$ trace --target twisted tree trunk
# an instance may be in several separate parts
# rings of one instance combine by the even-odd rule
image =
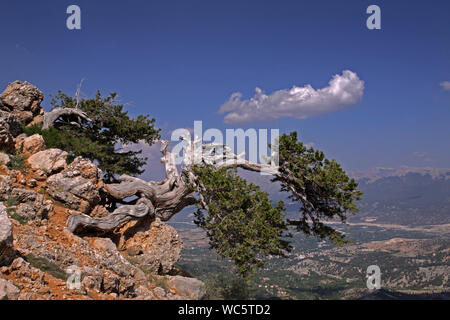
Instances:
[[[203,163],[214,164],[217,168],[240,167],[249,171],[263,172],[278,175],[278,168],[268,164],[262,164],[252,163],[244,159],[242,155],[236,155],[230,152],[228,146],[210,144],[199,147],[194,146],[199,141],[191,141],[184,138],[187,144],[184,148],[185,159],[183,168],[180,175],[175,162],[175,156],[167,150],[169,142],[165,140],[161,141],[162,145],[160,150],[163,156],[160,161],[165,164],[166,178],[159,182],[152,181],[148,182],[128,175],[122,175],[119,179],[119,183],[105,185],[104,190],[115,199],[122,200],[134,196],[139,198],[135,206],[121,206],[107,217],[95,219],[85,215],[70,215],[67,225],[70,231],[77,232],[87,228],[105,231],[110,231],[132,219],[141,219],[150,213],[154,218],[158,218],[162,221],[166,221],[186,207],[199,203],[207,207],[198,191],[202,188],[191,167],[196,163]]]
[[[54,126],[54,124],[60,117],[65,116],[75,116],[77,121],[73,121],[69,123],[76,125],[80,125],[82,120],[80,119],[82,119],[89,122],[93,121],[86,115],[86,113],[76,108],[56,108],[52,110],[52,111],[44,113],[43,128],[43,129],[47,129]]]
[[[150,209],[148,206],[141,202],[140,204],[134,205],[125,205],[120,207],[108,216],[104,218],[99,219],[93,218],[89,216],[84,214],[76,215],[71,215],[67,222],[67,228],[73,233],[79,232],[85,229],[94,229],[100,231],[108,232],[113,230],[118,226],[133,219],[137,219],[145,217],[149,213]]]

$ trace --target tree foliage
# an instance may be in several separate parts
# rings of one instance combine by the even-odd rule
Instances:
[[[355,203],[363,194],[357,189],[358,184],[350,178],[336,161],[327,159],[323,152],[306,147],[298,139],[296,131],[279,137],[279,169],[272,180],[281,184],[281,191],[288,193],[290,199],[300,204],[300,217],[295,220],[287,220],[283,201],[274,204],[270,199],[267,192],[262,191],[260,187],[238,176],[236,167],[220,168],[204,163],[188,168],[185,176],[194,175],[196,183],[186,182],[188,194],[191,186],[199,198],[195,215],[195,222],[206,231],[210,245],[221,257],[231,259],[240,275],[247,278],[266,263],[271,255],[284,256],[292,249],[288,241],[290,226],[295,226],[298,231],[321,238],[327,238],[338,244],[345,244],[344,235],[325,223],[330,220],[346,221],[347,215],[359,211]],[[48,129],[44,130],[38,126],[24,128],[26,134],[41,133],[48,148],[58,148],[69,152],[71,157],[81,156],[96,163],[103,172],[105,183],[115,183],[117,175],[125,174],[134,175],[142,173],[141,167],[145,164],[146,158],[140,156],[142,151],[121,151],[121,146],[144,141],[150,145],[160,138],[158,129],[154,127],[155,120],[143,115],[132,118],[123,109],[123,105],[115,103],[116,93],[103,98],[98,91],[93,99],[84,99],[78,100],[58,91],[50,103],[55,107],[78,108],[85,112],[92,121],[82,122],[80,126],[74,126],[70,115],[63,116]]]
[[[158,129],[154,127],[155,120],[146,115],[140,115],[133,119],[123,109],[124,105],[116,104],[116,94],[112,93],[104,99],[98,91],[93,99],[83,99],[79,101],[59,91],[53,98],[51,102],[53,107],[78,108],[85,112],[92,121],[83,123],[80,128],[71,124],[69,119],[61,119],[55,123],[55,127],[44,130],[38,127],[25,128],[26,134],[39,133],[44,137],[47,147],[52,148],[58,148],[69,152],[72,158],[78,156],[97,162],[99,167],[104,173],[104,180],[110,183],[116,181],[116,176],[123,174],[137,175],[142,173],[141,167],[146,163],[146,158],[141,156],[142,151],[120,151],[121,147],[128,144],[144,141],[150,145],[160,138]]]
[[[323,152],[305,146],[298,140],[296,131],[279,137],[279,171],[271,182],[280,182],[282,192],[289,192],[289,199],[300,203],[300,216],[298,220],[285,220],[284,205],[282,201],[273,205],[266,192],[262,192],[258,186],[247,182],[236,174],[236,169],[217,169],[210,165],[204,164],[194,167],[194,172],[199,178],[201,202],[196,215],[196,223],[206,230],[210,244],[222,257],[231,259],[242,276],[247,277],[265,264],[269,255],[283,255],[291,249],[287,240],[289,226],[295,226],[298,231],[321,238],[327,238],[339,245],[347,243],[343,234],[326,224],[327,220],[339,219],[342,223],[346,221],[348,213],[354,213],[358,211],[355,201],[360,200],[362,194],[357,188],[358,184],[348,176],[336,161],[326,159]]]
[[[323,221],[330,220],[337,218],[342,222],[346,221],[348,213],[355,213],[359,211],[354,201],[361,200],[362,192],[357,189],[358,184],[354,179],[350,179],[338,163],[334,160],[326,159],[323,152],[304,146],[302,142],[297,140],[297,132],[281,135],[279,142],[279,167],[280,174],[272,180],[281,182],[281,190],[290,193],[289,198],[300,203],[300,219],[288,222],[307,235],[313,235],[322,238],[328,238],[338,244],[345,244],[344,235],[331,227],[324,224]]]
[[[288,243],[285,239],[287,226],[284,220],[284,204],[281,200],[274,207],[266,192],[261,191],[259,187],[252,183],[248,183],[237,175],[236,170],[223,168],[217,169],[211,165],[195,166],[194,171],[199,178],[199,182],[204,190],[200,192],[207,206],[206,212],[200,204],[195,215],[197,224],[206,230],[209,240],[210,246],[215,249],[220,256],[232,259],[239,273],[245,277],[255,272],[256,268],[261,267],[265,264],[267,255],[280,255],[291,249]]]

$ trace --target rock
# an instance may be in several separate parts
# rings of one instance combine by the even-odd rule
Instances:
[[[21,125],[18,118],[11,113],[0,110],[0,151],[4,151],[11,154],[15,153],[15,148],[14,137],[20,134],[21,130]]]
[[[129,278],[123,278],[120,280],[119,289],[119,293],[124,296],[129,298],[133,298],[136,297],[135,288],[136,283],[131,279]]]
[[[104,277],[103,282],[103,291],[107,293],[112,293],[119,294],[120,277],[111,272],[107,272]]]
[[[0,201],[0,266],[9,264],[11,262],[14,255],[13,242],[13,227],[11,222],[9,219],[5,206]]]
[[[15,153],[14,144],[14,140],[12,136],[4,129],[0,127],[0,150],[3,151],[10,153]]]
[[[33,179],[30,179],[28,182],[28,187],[33,188],[35,188],[37,185],[37,180]]]
[[[84,160],[80,157],[78,157],[60,173],[52,176],[47,180],[48,192],[53,198],[66,204],[70,208],[84,213],[88,213],[97,205],[100,200],[99,188],[103,185],[100,178],[101,171],[96,165],[89,161]]]
[[[2,152],[0,152],[0,165],[8,165],[10,161],[10,159],[8,155]]]
[[[44,121],[44,114],[42,113],[38,115],[33,118],[33,120],[27,125],[29,126],[42,124]]]
[[[155,298],[155,297],[151,291],[145,287],[143,286],[139,286],[135,291],[135,292],[137,296],[135,299],[138,300],[154,300]]]
[[[134,236],[125,242],[124,247],[135,264],[147,273],[156,274],[167,274],[172,270],[174,265],[180,257],[183,246],[182,241],[174,228],[157,220],[152,222],[148,231],[138,231]],[[146,226],[142,229],[146,230]]]
[[[17,141],[15,146],[16,150],[21,150],[24,155],[29,156],[30,156],[44,150],[46,148],[44,140],[42,136],[38,134],[36,134],[21,140]]]
[[[11,191],[12,183],[12,182],[9,176],[4,175],[0,175],[0,200],[7,200]]]
[[[36,116],[42,115],[45,111],[40,107],[40,103],[43,101],[44,95],[36,87],[27,82],[14,81],[14,82],[8,84],[8,86],[0,96],[3,105],[5,109],[8,108],[12,114],[16,115],[21,123],[24,125],[30,124]]]
[[[11,282],[13,281],[9,281],[0,278],[0,300],[17,300],[19,296],[20,292],[20,290]]]
[[[162,298],[166,296],[166,292],[163,288],[159,287],[157,287],[153,289],[155,293],[158,297]]]
[[[0,128],[6,129],[6,131],[10,133],[13,137],[16,137],[21,134],[22,130],[21,129],[21,124],[18,117],[14,114],[10,112],[0,111]]]
[[[13,272],[15,270],[19,270],[24,266],[28,265],[28,264],[23,258],[19,257],[20,258],[13,259],[15,260],[11,263],[10,268]]]
[[[41,171],[40,169],[35,172],[35,180],[39,181],[43,181],[47,180],[48,176],[47,177],[47,173],[42,170]]]
[[[52,204],[50,200],[45,201],[43,196],[32,190],[18,188],[12,189],[11,195],[19,204],[16,209],[16,214],[19,216],[28,220],[39,218],[39,219],[46,218],[48,213],[53,209]]]
[[[167,283],[170,287],[174,289],[180,294],[188,299],[199,300],[203,298],[206,292],[205,290],[205,286],[203,282],[195,278],[190,278],[179,276],[169,276]]]
[[[98,292],[100,292],[102,287],[103,279],[103,274],[99,269],[90,267],[84,267],[81,274],[82,280],[82,284],[86,290],[94,290]]]
[[[10,109],[6,106],[4,106],[0,101],[0,111],[3,111],[10,112]]]
[[[117,252],[117,248],[115,244],[113,243],[111,239],[107,238],[98,238],[100,239],[95,239],[92,244],[92,246],[99,249],[104,251],[108,251]]]
[[[47,150],[38,152],[27,159],[32,168],[37,170],[39,169],[47,172],[52,173],[60,171],[65,168],[66,164],[66,160],[68,155],[68,153],[59,149],[52,148]]]
[[[19,188],[14,188],[11,193],[11,196],[15,198],[17,202],[21,203],[34,202],[36,199],[38,195],[36,191],[32,190],[25,189]]]

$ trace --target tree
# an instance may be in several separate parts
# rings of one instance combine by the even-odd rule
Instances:
[[[104,174],[103,178],[106,183],[118,182],[117,176],[123,174],[137,175],[143,172],[141,168],[146,162],[147,158],[139,156],[143,151],[125,151],[120,150],[122,146],[143,141],[150,145],[160,138],[160,130],[154,127],[155,120],[146,115],[140,115],[134,119],[129,117],[127,111],[122,110],[124,106],[116,103],[116,93],[112,93],[104,99],[98,91],[93,99],[87,99],[73,98],[59,91],[53,98],[51,102],[53,107],[52,111],[45,114],[43,127],[35,127],[23,128],[27,134],[40,133],[44,138],[48,148],[57,148],[67,151],[71,158],[81,156],[97,163]]]
[[[344,235],[323,223],[324,220],[330,220],[337,218],[342,222],[346,222],[347,213],[355,213],[359,211],[354,201],[361,200],[362,192],[357,189],[358,184],[354,179],[350,179],[338,163],[334,160],[327,160],[323,152],[306,147],[297,139],[297,132],[291,132],[289,135],[285,134],[280,137],[279,146],[279,170],[272,181],[281,181],[281,190],[290,193],[289,198],[302,204],[300,208],[300,218],[288,223],[296,226],[299,231],[322,238],[328,238],[337,244],[345,244]]]
[[[269,255],[286,255],[290,248],[286,238],[289,225],[294,225],[302,232],[322,238],[328,238],[339,244],[345,243],[344,236],[323,222],[337,218],[345,222],[348,213],[354,213],[358,211],[355,201],[361,199],[361,193],[357,188],[357,183],[348,177],[336,161],[326,159],[323,153],[312,148],[306,148],[297,138],[297,132],[281,136],[279,140],[279,167],[251,162],[231,152],[227,146],[216,144],[197,145],[199,141],[192,141],[187,137],[182,137],[186,144],[184,148],[185,161],[180,173],[175,163],[175,155],[167,150],[168,141],[162,141],[161,152],[166,171],[166,178],[160,182],[148,181],[122,174],[117,183],[107,184],[104,187],[106,193],[118,200],[122,200],[135,195],[137,200],[117,209],[105,218],[93,218],[86,215],[71,215],[67,223],[68,229],[76,233],[86,229],[96,229],[106,232],[112,231],[122,224],[133,219],[141,219],[146,216],[166,221],[184,208],[193,205],[197,205],[196,223],[206,230],[211,245],[223,258],[231,258],[242,276],[247,277],[266,262]],[[274,176],[273,181],[281,182],[281,191],[289,192],[292,199],[301,203],[299,220],[284,221],[284,205],[281,201],[273,206],[267,194],[253,184],[248,184],[236,174],[237,168],[259,172],[263,171]],[[198,158],[198,162],[190,161]]]
[[[202,186],[200,193],[206,206],[198,202],[195,223],[206,230],[210,245],[220,256],[231,258],[239,273],[245,277],[255,272],[257,267],[262,267],[265,262],[263,258],[268,255],[282,255],[292,249],[284,238],[288,236],[286,223],[283,219],[285,209],[282,200],[273,206],[267,192],[262,192],[259,187],[252,183],[248,183],[237,175],[236,170],[224,168],[219,169],[207,164],[203,166],[194,166],[193,171],[198,178],[198,184]]]
[[[43,126],[25,128],[26,133],[42,133],[48,147],[55,147],[69,152],[72,157],[81,156],[96,162],[104,174],[103,196],[123,204],[105,217],[99,218],[74,214],[67,219],[67,228],[75,233],[88,229],[111,232],[128,221],[149,218],[166,221],[184,208],[195,205],[197,209],[195,222],[206,231],[211,246],[224,258],[231,258],[239,274],[246,278],[265,264],[270,255],[286,256],[291,248],[288,241],[290,226],[308,235],[329,239],[338,244],[345,244],[344,235],[324,223],[336,218],[345,223],[348,214],[359,211],[354,201],[360,200],[362,193],[357,189],[358,184],[345,173],[336,161],[326,159],[323,152],[306,147],[299,140],[296,132],[282,135],[278,141],[278,152],[271,156],[279,160],[279,166],[250,162],[240,155],[233,154],[228,146],[214,143],[199,145],[199,140],[192,141],[189,136],[181,137],[184,142],[184,161],[180,173],[175,161],[175,155],[168,150],[169,141],[161,140],[161,161],[165,164],[166,178],[161,181],[147,181],[131,176],[142,173],[141,168],[146,159],[139,156],[141,151],[120,152],[120,146],[141,141],[151,144],[160,138],[158,129],[154,127],[154,119],[141,115],[132,120],[121,105],[116,104],[114,93],[103,99],[98,91],[94,99],[80,99],[78,94],[74,99],[58,91],[50,103],[55,107],[44,115]],[[285,221],[284,202],[273,204],[267,193],[237,175],[237,168],[252,171],[270,173],[273,177],[272,182],[280,182],[282,192],[288,192],[291,199],[301,204],[298,219]],[[130,203],[124,200],[130,197],[135,197]]]

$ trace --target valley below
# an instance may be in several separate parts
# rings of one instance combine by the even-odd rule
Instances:
[[[271,257],[269,263],[254,276],[249,286],[241,285],[231,271],[232,263],[221,259],[209,246],[205,233],[193,223],[191,214],[183,214],[171,223],[177,230],[184,242],[182,256],[178,264],[184,270],[208,283],[220,292],[225,292],[238,298],[263,299],[450,299],[450,224],[420,226],[411,226],[365,222],[357,222],[345,224],[331,223],[333,227],[344,233],[351,243],[343,246],[337,246],[330,242],[295,233],[291,241],[293,249],[289,258]],[[381,271],[381,290],[371,290],[367,288],[367,268],[372,265],[378,265]],[[224,298],[214,291],[209,298]],[[226,287],[220,291],[219,285]]]

